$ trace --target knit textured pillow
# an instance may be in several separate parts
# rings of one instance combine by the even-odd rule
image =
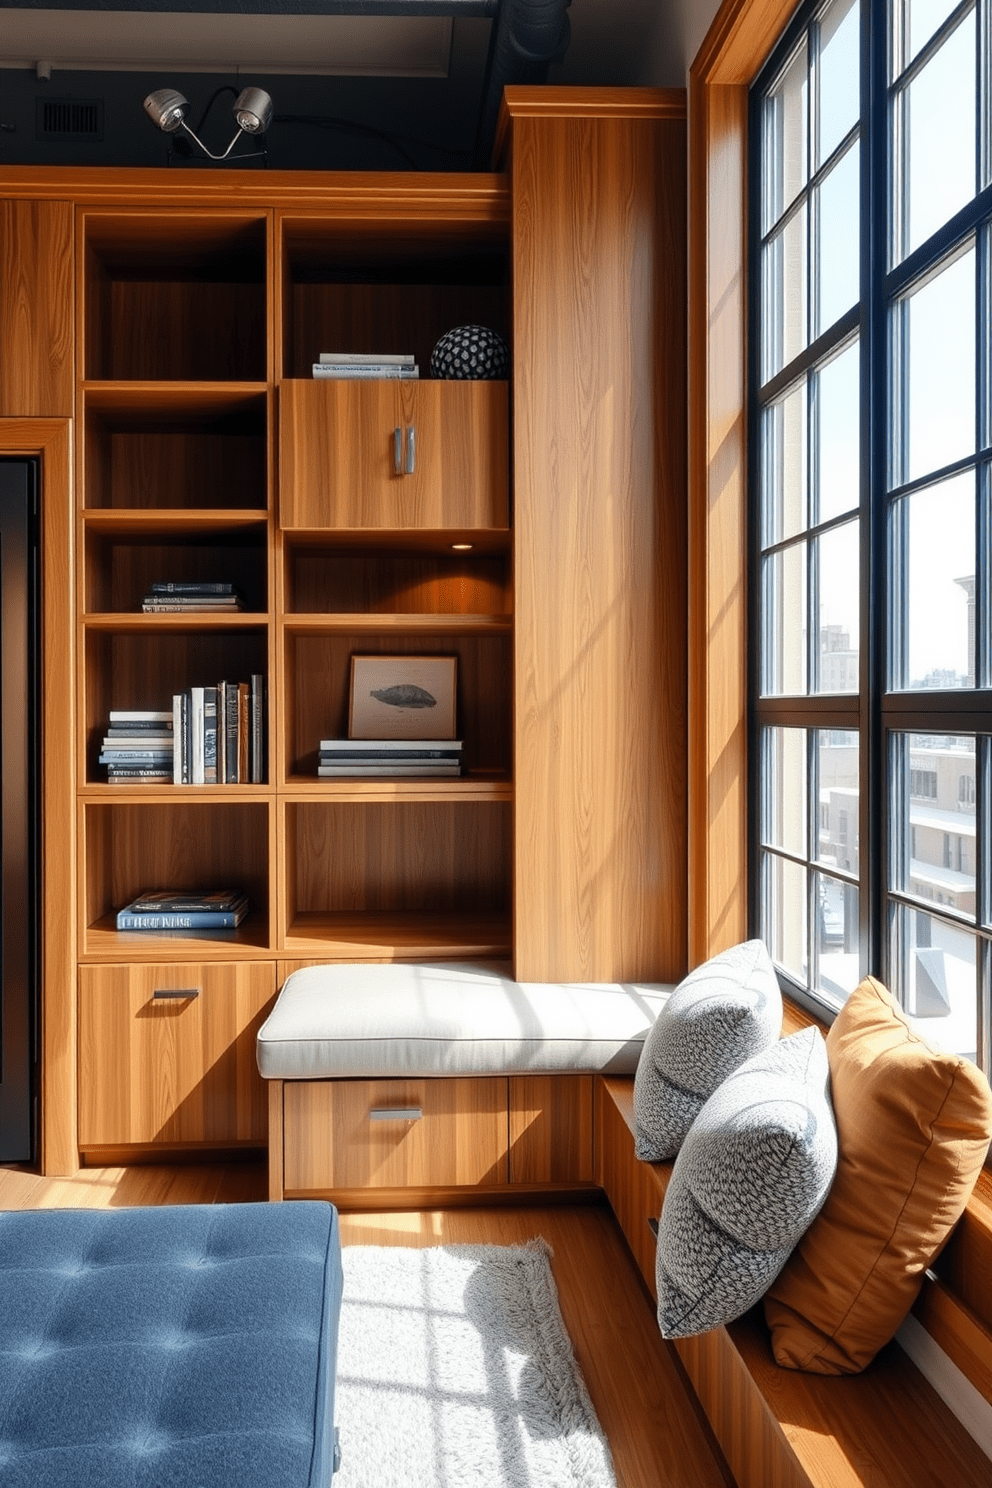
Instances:
[[[642,1161],[660,1161],[675,1155],[704,1102],[732,1072],[778,1039],[782,1023],[782,1000],[773,966],[762,940],[755,939],[728,949],[695,969],[680,983],[650,1029],[640,1055],[634,1086],[635,1152]]]
[[[660,1219],[656,1269],[659,1325],[664,1338],[677,1338],[705,1332],[743,1314],[765,1293],[826,1198],[837,1162],[837,1139],[828,1090],[829,1074],[824,1037],[812,1026],[778,1043],[745,1063],[720,1086],[699,1113],[675,1161]]]

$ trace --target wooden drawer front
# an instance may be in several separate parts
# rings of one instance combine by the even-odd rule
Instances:
[[[285,1082],[284,1091],[285,1188],[287,1192],[356,1188],[392,1188],[505,1184],[507,1180],[507,1083],[504,1077],[472,1079]],[[421,1112],[418,1118],[378,1113]]]
[[[256,1033],[273,1002],[276,990],[274,962],[217,964],[86,966],[79,971],[79,1147],[144,1143],[264,1142],[267,1131],[267,1096],[255,1062]]]
[[[592,1182],[593,1175],[592,1075],[566,1075],[562,1076],[513,1076],[509,1078],[510,1134],[509,1170],[511,1183],[555,1183]]]
[[[506,528],[508,524],[508,453],[507,384],[502,382],[388,381],[327,380],[283,382],[280,397],[280,520],[284,528]],[[404,464],[408,429],[415,432],[414,472],[396,474],[394,436],[399,428]]]

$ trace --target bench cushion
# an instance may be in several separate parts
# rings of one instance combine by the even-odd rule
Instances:
[[[672,989],[663,983],[565,984],[519,983],[512,979],[509,963],[341,964],[308,967],[290,975],[257,1038],[258,1068],[265,1079],[294,1079],[455,1076],[472,1074],[583,1072],[634,1073],[645,1036]]]
[[[341,1273],[337,1215],[329,1203],[307,1202],[291,1205],[256,1204],[0,1213],[0,1480],[40,1488],[147,1488],[210,1483],[211,1488],[328,1488],[334,1457],[333,1404]]]

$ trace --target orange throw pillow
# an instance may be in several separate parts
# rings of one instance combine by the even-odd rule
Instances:
[[[967,1204],[992,1140],[992,1093],[982,1073],[968,1060],[932,1049],[912,1028],[885,986],[870,976],[854,991],[838,1015],[826,1039],[839,1150],[837,1173],[826,1201],[763,1301],[775,1358],[783,1366],[823,1374],[846,1374],[862,1370],[899,1327],[919,1292],[925,1272]]]

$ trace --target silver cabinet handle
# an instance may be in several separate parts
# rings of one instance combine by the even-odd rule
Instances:
[[[406,447],[405,474],[413,474],[415,469],[415,426],[408,426],[406,433]]]
[[[421,1119],[423,1115],[422,1109],[414,1107],[406,1108],[371,1108],[369,1112],[369,1120],[374,1121],[415,1121]]]
[[[192,988],[168,989],[155,989],[152,995],[154,1000],[191,1000],[197,998],[200,994],[200,987]]]
[[[395,427],[393,433],[394,455],[394,473],[401,476],[404,473],[403,466],[403,432],[401,427]]]

